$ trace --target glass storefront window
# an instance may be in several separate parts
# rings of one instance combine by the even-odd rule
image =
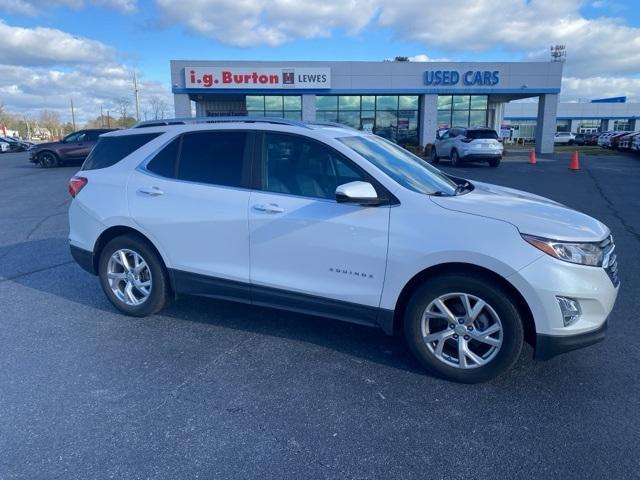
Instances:
[[[471,110],[469,118],[469,127],[486,127],[487,119],[487,114],[486,110]]]
[[[485,95],[474,95],[470,97],[470,108],[473,110],[486,110],[487,108],[488,101],[488,97]]]
[[[439,95],[437,100],[438,110],[449,110],[451,109],[452,101],[452,95]]]
[[[487,127],[487,119],[488,96],[484,95],[442,95],[438,97],[438,113],[437,119],[438,127]]]
[[[361,106],[362,110],[374,110],[375,108],[375,96],[362,96],[361,99]]]
[[[399,109],[404,110],[418,110],[418,96],[399,96]]]
[[[469,127],[469,110],[454,110],[452,114],[452,127]]]
[[[302,119],[302,113],[301,96],[297,95],[284,96],[280,95],[245,95],[245,107],[248,116],[262,116],[294,119]]]
[[[419,95],[395,96],[366,96],[350,95],[348,96],[316,96],[316,118],[320,121],[328,121],[341,123],[355,128],[373,132],[381,136],[402,144],[418,144],[418,139]]]
[[[246,107],[247,111],[259,110],[264,111],[264,96],[258,96],[246,95]]]
[[[360,96],[339,96],[339,110],[360,110]]]
[[[360,111],[343,111],[339,111],[338,120],[339,123],[351,126],[358,129],[361,127],[360,122]]]
[[[337,110],[337,106],[338,96],[316,96],[316,110]]]
[[[283,110],[283,100],[282,96],[265,96],[265,110]]]
[[[376,100],[376,110],[398,110],[398,96],[378,96]]]
[[[284,96],[283,98],[284,106],[284,110],[293,110],[302,111],[301,98],[300,96]]]
[[[466,95],[454,95],[453,98],[453,109],[456,110],[467,110],[469,109],[470,101],[470,96]]]

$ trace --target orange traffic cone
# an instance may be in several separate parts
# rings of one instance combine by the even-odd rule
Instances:
[[[537,163],[536,158],[534,147],[533,149],[532,147],[529,153],[529,158],[528,163],[532,165],[534,165]]]
[[[571,160],[569,164],[569,169],[575,171],[580,170],[580,164],[579,160],[578,151],[574,149]]]

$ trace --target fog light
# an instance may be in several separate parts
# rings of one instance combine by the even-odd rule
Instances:
[[[565,327],[573,324],[579,320],[581,313],[580,303],[576,300],[568,297],[556,296],[563,316],[563,322]]]

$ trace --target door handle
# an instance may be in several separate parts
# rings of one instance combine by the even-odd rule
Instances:
[[[153,187],[142,187],[137,190],[140,194],[147,196],[159,196],[164,194],[164,192],[157,187],[155,186],[151,186]]]
[[[277,213],[283,213],[285,209],[281,207],[276,204],[272,203],[269,204],[257,204],[253,205],[253,209],[261,212],[274,214]]]

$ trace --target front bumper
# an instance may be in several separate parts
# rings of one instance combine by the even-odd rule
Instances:
[[[536,347],[535,359],[546,359],[563,352],[590,345],[604,338],[607,320],[617,298],[619,287],[603,268],[578,265],[565,262],[544,255],[508,278],[524,297],[532,313],[536,331]],[[579,320],[568,326],[564,325],[562,313],[557,299],[558,295],[579,301],[582,313]]]
[[[534,359],[539,360],[548,360],[560,354],[589,346],[604,340],[608,324],[606,320],[602,326],[592,331],[576,335],[564,336],[557,336],[540,334],[536,335],[536,339]]]

